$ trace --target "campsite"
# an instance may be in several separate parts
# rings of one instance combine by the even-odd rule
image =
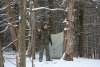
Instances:
[[[100,0],[0,0],[0,67],[62,67],[100,67]]]

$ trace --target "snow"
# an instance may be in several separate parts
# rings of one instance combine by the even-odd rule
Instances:
[[[8,25],[10,25],[14,27],[17,27],[19,25],[15,25],[11,24],[14,22],[8,22]]]
[[[4,46],[2,50],[6,49],[8,47],[14,43],[14,42],[18,40],[19,39],[15,39],[15,40],[11,42],[5,47]]]
[[[69,28],[64,28],[64,30],[69,30]]]
[[[68,6],[66,9],[66,13],[68,10]]]
[[[1,8],[0,7],[0,11],[3,10],[4,10],[8,7],[5,6]]]
[[[10,26],[6,26],[6,28],[2,31],[0,31],[0,33],[1,33],[5,32],[8,28]]]
[[[21,16],[19,16],[19,21],[21,18]]]
[[[96,8],[98,8],[97,6]]]
[[[63,0],[62,4],[61,5],[61,6],[65,4],[64,3],[67,1],[65,0]]]
[[[46,61],[45,56],[43,56],[43,61],[41,62],[37,61],[40,60],[38,58],[39,56],[37,52],[36,56],[36,60],[35,58],[34,63],[35,67],[100,67],[100,60],[95,59],[97,60],[92,59],[80,58],[75,58],[74,56],[74,61],[66,61],[62,59],[51,59],[54,61]],[[4,65],[6,67],[16,67],[16,64],[15,66],[16,63],[16,59],[15,61],[16,55],[16,53],[12,52],[3,52],[4,57],[6,57]],[[26,67],[32,67],[31,60],[32,59],[27,57],[26,60]],[[10,59],[7,59],[8,58]],[[12,62],[12,63],[11,64],[11,62]]]
[[[99,1],[97,0],[91,0],[94,1]]]
[[[64,24],[65,22],[67,26],[69,24],[66,18],[63,22]]]
[[[59,10],[60,11],[65,11],[65,12],[67,11],[61,8],[56,8],[52,9],[45,7],[39,7],[37,8],[33,8],[32,11],[34,11],[43,9],[53,11]],[[31,10],[29,8],[26,9]]]

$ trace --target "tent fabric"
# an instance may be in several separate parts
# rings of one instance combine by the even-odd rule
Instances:
[[[61,32],[57,34],[51,34],[52,41],[52,45],[48,46],[50,47],[50,58],[53,59],[58,59],[62,57],[62,53],[63,43],[63,32]]]

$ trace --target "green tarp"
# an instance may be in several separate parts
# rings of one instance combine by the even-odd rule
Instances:
[[[51,34],[52,42],[54,44],[50,45],[50,55],[51,59],[58,59],[62,57],[62,53],[63,43],[63,32],[56,34]]]

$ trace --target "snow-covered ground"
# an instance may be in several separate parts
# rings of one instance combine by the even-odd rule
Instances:
[[[89,59],[83,58],[74,58],[74,61],[66,61],[62,59],[51,59],[54,61],[46,61],[45,56],[43,57],[43,61],[41,62],[39,62],[38,58],[38,54],[36,54],[36,60],[35,58],[34,63],[35,67],[100,67],[100,60]],[[16,59],[16,53],[12,52],[3,52],[3,56],[5,57],[5,64],[4,62],[5,67],[16,67],[16,62],[15,57]],[[32,67],[31,60],[30,58],[26,58],[26,67]]]

